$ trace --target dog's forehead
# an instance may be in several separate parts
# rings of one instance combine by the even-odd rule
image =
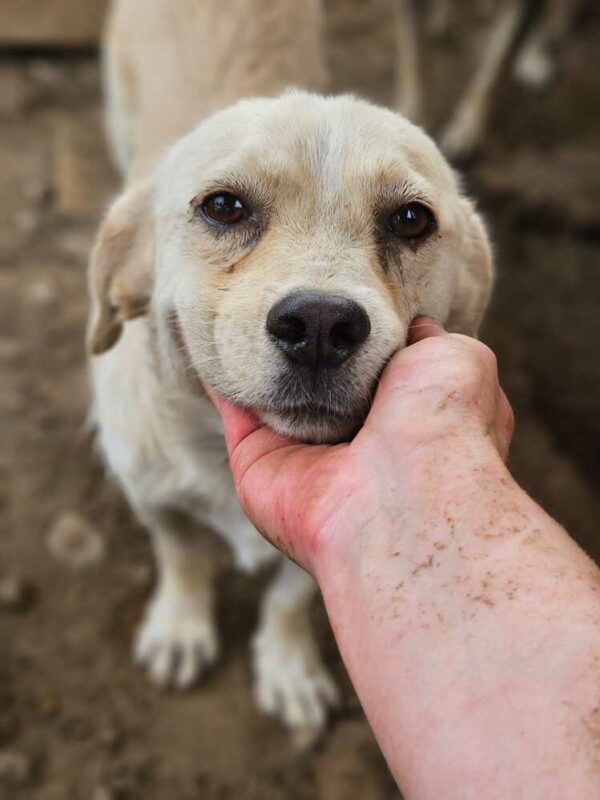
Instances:
[[[352,97],[327,98],[295,91],[276,99],[255,99],[242,102],[209,118],[173,148],[162,168],[162,178],[170,187],[192,198],[205,187],[217,185],[221,178],[259,179],[266,184],[306,187],[310,184],[324,192],[335,193],[358,187],[375,189],[381,185],[409,181],[418,189],[431,189],[435,194],[456,191],[456,178],[431,139],[418,128],[399,115]]]

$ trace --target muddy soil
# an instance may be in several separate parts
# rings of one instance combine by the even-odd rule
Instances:
[[[102,145],[96,54],[6,54],[0,60],[0,293],[1,446],[0,459],[0,800],[190,800],[198,798],[372,800],[398,796],[347,680],[321,608],[314,609],[323,649],[345,697],[320,748],[298,754],[277,724],[256,712],[251,699],[248,651],[263,575],[253,579],[236,575],[224,554],[218,608],[224,651],[219,663],[197,690],[179,695],[156,691],[130,663],[131,638],[152,584],[152,568],[147,538],[113,484],[104,475],[84,425],[88,398],[82,341],[86,314],[85,265],[95,227],[104,204],[118,186]],[[520,89],[507,76],[483,153],[467,168],[466,183],[485,209],[497,248],[498,282],[483,336],[497,351],[505,386],[517,413],[517,426],[511,464],[517,479],[558,518],[593,556],[600,559],[598,480],[600,476],[600,394],[598,300],[600,296],[599,73],[591,68],[600,40],[600,18],[588,11],[561,50],[561,70],[552,88],[536,94]],[[449,107],[471,64],[462,34],[428,46],[427,71],[434,117]],[[339,51],[335,63],[340,88],[353,83],[381,100],[389,74],[389,38],[383,30],[381,49],[362,52],[360,34],[340,24],[338,34],[357,38],[350,64]],[[84,531],[84,544],[65,556],[52,547],[52,533],[69,522]]]

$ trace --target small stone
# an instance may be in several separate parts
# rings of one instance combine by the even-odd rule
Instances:
[[[96,528],[92,525],[79,513],[75,511],[67,511],[62,514],[51,526],[47,535],[46,542],[49,552],[59,561],[76,570],[82,570],[98,564],[104,559],[106,550],[104,541]]]
[[[0,610],[15,612],[23,611],[27,606],[31,598],[31,587],[23,580],[16,576],[8,576],[0,579]]]
[[[15,225],[20,233],[24,235],[29,235],[39,226],[40,215],[32,208],[22,208],[17,213],[14,219]]]
[[[32,764],[29,758],[18,751],[6,749],[0,751],[0,783],[15,785],[24,785],[32,775]]]
[[[105,787],[101,786],[96,788],[93,792],[92,796],[92,800],[115,800],[115,794],[111,790]]]
[[[26,297],[33,305],[40,306],[48,306],[58,299],[58,292],[54,283],[48,279],[42,278],[38,278],[30,283],[26,289]]]
[[[28,70],[30,78],[36,87],[47,92],[57,92],[64,87],[65,77],[62,65],[42,58],[33,58],[28,66]]]
[[[123,736],[122,732],[113,727],[103,727],[98,731],[97,740],[101,747],[112,753],[117,752],[121,747],[123,743]]]

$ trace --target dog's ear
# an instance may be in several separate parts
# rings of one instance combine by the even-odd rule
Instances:
[[[489,302],[493,280],[492,252],[490,242],[483,222],[470,200],[462,199],[461,204],[462,226],[463,232],[460,247],[460,257],[449,315],[445,325],[449,331],[462,333],[476,337],[484,313]]]
[[[124,321],[144,315],[148,307],[153,281],[154,237],[151,210],[151,187],[148,181],[130,187],[114,202],[99,230],[91,258],[89,273],[89,282],[92,305],[87,338],[88,350],[95,355],[100,354],[111,348],[119,339]]]

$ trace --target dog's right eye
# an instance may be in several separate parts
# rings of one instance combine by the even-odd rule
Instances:
[[[403,205],[390,216],[388,222],[389,228],[394,235],[403,239],[415,241],[423,238],[435,228],[435,219],[430,209],[421,203],[415,202],[411,202]]]
[[[217,225],[226,226],[236,225],[248,218],[249,213],[240,198],[233,194],[226,192],[212,195],[205,199],[196,207],[209,222]]]

